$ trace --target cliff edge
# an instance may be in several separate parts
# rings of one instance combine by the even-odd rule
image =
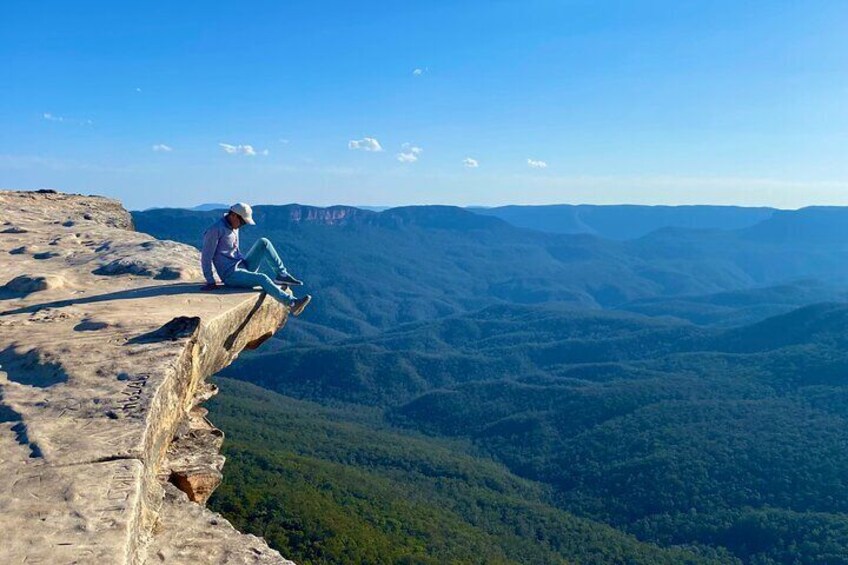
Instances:
[[[110,199],[43,192],[0,191],[0,434],[0,529],[3,533],[0,563],[37,563],[289,563],[257,537],[237,533],[227,521],[202,506],[221,479],[222,456],[218,452],[224,435],[207,420],[200,404],[217,391],[204,380],[233,361],[242,349],[256,347],[285,324],[289,309],[257,292],[224,290],[213,293],[200,293],[199,252],[190,246],[156,239],[134,231],[129,213]]]

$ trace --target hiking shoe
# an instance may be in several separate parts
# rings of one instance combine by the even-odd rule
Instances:
[[[298,279],[287,273],[284,275],[278,275],[274,282],[283,285],[294,286],[298,286],[304,283]]]
[[[290,311],[293,316],[299,316],[310,302],[312,297],[310,295],[306,295],[302,297],[293,301],[290,306]]]

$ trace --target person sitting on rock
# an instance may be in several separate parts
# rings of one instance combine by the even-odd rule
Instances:
[[[204,233],[201,260],[201,264],[206,283],[202,290],[213,290],[218,288],[212,270],[213,265],[225,286],[248,288],[259,286],[270,296],[289,307],[292,314],[296,316],[300,315],[312,298],[308,294],[299,299],[285,291],[286,287],[302,285],[301,281],[290,275],[271,242],[265,238],[260,238],[244,256],[239,249],[239,229],[244,225],[255,225],[251,207],[244,203],[237,203],[232,206],[227,213],[210,226]]]

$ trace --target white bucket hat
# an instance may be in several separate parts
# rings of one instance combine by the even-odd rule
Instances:
[[[239,202],[235,204],[230,207],[230,211],[238,215],[249,225],[255,225],[255,222],[252,217],[252,210],[249,204]]]

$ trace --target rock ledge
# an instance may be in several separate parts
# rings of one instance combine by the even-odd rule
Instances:
[[[259,292],[200,293],[199,254],[195,248],[133,232],[131,216],[115,200],[53,193],[0,191],[0,462],[0,528],[4,533],[0,553],[1,563],[289,563],[257,537],[239,534],[226,520],[202,506],[220,480],[223,458],[218,452],[224,435],[206,419],[206,411],[198,405],[217,391],[204,380],[233,361],[242,349],[258,345],[286,322],[288,310]]]

